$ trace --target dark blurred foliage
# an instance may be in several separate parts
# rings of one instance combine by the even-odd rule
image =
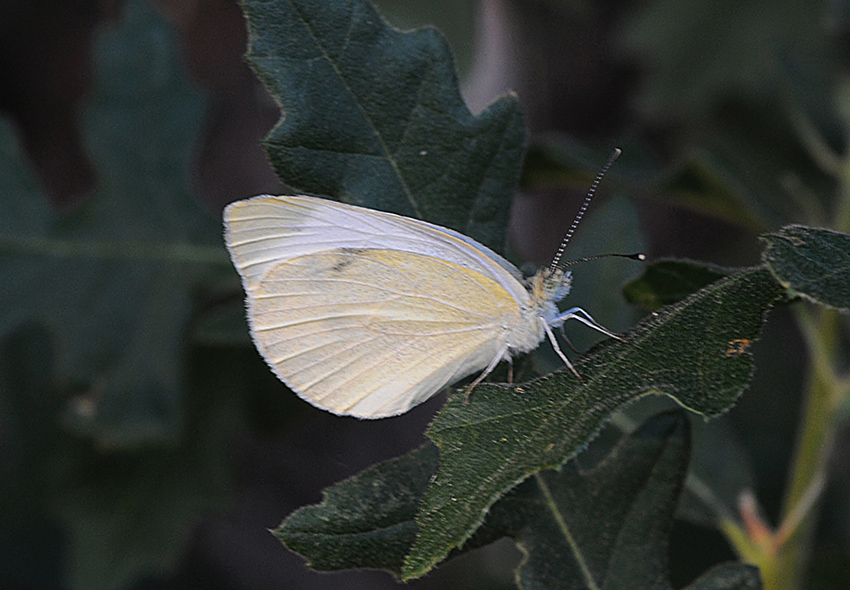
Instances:
[[[613,192],[632,198],[649,257],[685,257],[733,267],[758,263],[758,233],[792,222],[826,225],[838,190],[825,151],[844,152],[848,120],[848,8],[843,2],[674,1],[482,0],[478,2],[381,0],[378,7],[400,27],[432,22],[444,31],[457,51],[466,97],[475,111],[503,91],[516,90],[526,110],[531,130],[530,156],[512,214],[512,245],[516,259],[541,262],[550,256],[587,186],[587,175],[615,144],[626,150],[600,201]],[[0,357],[0,479],[6,479],[0,535],[0,586],[7,588],[246,588],[390,588],[398,585],[383,572],[315,574],[268,533],[294,508],[320,500],[319,489],[377,462],[415,447],[441,400],[434,400],[401,417],[375,422],[338,418],[311,408],[283,390],[247,341],[239,316],[241,295],[233,273],[223,271],[216,288],[184,288],[193,310],[181,317],[179,349],[186,351],[177,427],[127,446],[77,427],[72,414],[86,415],[98,383],[62,373],[65,357],[55,327],[4,319]],[[225,203],[259,193],[282,191],[258,143],[279,117],[278,109],[242,59],[247,37],[239,5],[229,0],[73,0],[3,0],[0,22],[0,106],[15,134],[4,134],[0,200],[4,209],[35,208],[60,226],[64,215],[82,215],[115,185],[93,153],[106,150],[87,123],[99,77],[97,41],[128,26],[153,27],[163,44],[176,44],[183,75],[202,97],[172,132],[188,145],[185,169],[162,182],[186,184],[213,224]],[[807,359],[790,313],[774,312],[756,352],[757,379],[727,420],[752,470],[758,497],[772,519],[778,511],[798,418],[799,395]],[[841,588],[850,577],[850,518],[846,434],[838,438],[814,559],[811,588]],[[510,588],[519,553],[504,543],[450,563],[410,588]],[[671,540],[674,584],[682,584],[732,553],[715,530],[681,523]],[[605,253],[623,228],[597,219],[582,249]],[[576,267],[576,281],[593,287],[596,266]],[[23,160],[24,181],[9,172],[13,158]],[[112,132],[123,133],[118,118]]]

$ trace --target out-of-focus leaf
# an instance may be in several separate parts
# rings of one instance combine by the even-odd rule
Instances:
[[[627,193],[631,196],[659,200],[676,207],[691,210],[757,231],[764,231],[779,217],[762,203],[762,192],[755,189],[741,174],[738,166],[721,156],[717,150],[697,149],[665,166],[654,161],[640,144],[624,146],[624,152],[606,176],[605,185]],[[602,156],[566,137],[555,134],[536,139],[529,148],[521,180],[523,188],[583,188],[591,181]]]
[[[0,478],[0,504],[3,508],[0,518],[0,580],[23,587],[62,587],[65,573],[62,568],[62,551],[65,545],[60,522],[52,512],[49,499],[44,492],[50,484],[50,461],[55,449],[66,443],[56,425],[56,417],[62,406],[63,400],[56,387],[53,372],[53,353],[47,331],[38,325],[24,324],[0,342],[0,438],[4,452]]]
[[[24,552],[44,544],[41,562],[20,587],[123,588],[140,576],[164,571],[175,563],[191,523],[220,503],[229,491],[223,417],[232,429],[235,412],[216,403],[225,379],[200,385],[187,370],[186,337],[197,294],[210,284],[237,280],[222,245],[219,219],[200,207],[188,192],[189,160],[204,108],[198,94],[191,89],[178,59],[172,30],[143,2],[127,2],[121,24],[103,32],[96,47],[97,79],[83,121],[101,188],[79,209],[62,215],[52,210],[21,158],[10,126],[0,123],[0,277],[0,341],[21,341],[21,333],[42,343],[25,349],[0,379],[0,430],[10,433],[18,464],[3,486],[2,494],[32,518],[23,539],[14,528],[0,530],[0,547],[17,546]],[[38,584],[45,572],[61,577],[61,583]],[[203,396],[203,406],[185,391]]]
[[[711,193],[681,191],[682,203],[761,233],[791,222],[823,223],[821,195],[831,193],[836,167],[830,162],[842,148],[844,123],[834,107],[846,103],[836,98],[835,87],[837,67],[830,46],[825,6],[814,7],[802,0],[767,5],[753,0],[713,2],[654,0],[641,5],[625,19],[619,34],[624,53],[639,61],[644,74],[633,104],[643,116],[674,131],[677,155],[698,145],[698,160],[709,154],[716,178],[706,177]],[[722,185],[735,190],[730,194]]]
[[[677,511],[677,518],[707,527],[717,528],[721,519],[736,518],[741,491],[755,489],[756,480],[747,450],[732,425],[729,414],[707,421],[701,416],[694,414],[690,416],[693,444],[693,448],[688,477]],[[678,406],[672,398],[657,396],[649,396],[638,400],[634,403],[620,409],[611,417],[611,425],[616,428],[606,428],[581,456],[581,462],[593,461],[602,451],[610,448],[610,440],[615,431],[629,431],[650,417]]]
[[[639,305],[651,310],[655,310],[678,301],[721,278],[730,274],[731,270],[692,261],[682,260],[663,260],[647,266],[642,276],[628,283],[623,290],[626,299],[631,303]]]
[[[677,513],[678,517],[704,526],[717,527],[721,520],[735,518],[741,493],[755,488],[756,481],[749,458],[737,432],[732,427],[726,415],[708,423],[698,418],[692,421],[694,436],[694,447],[689,476]]]
[[[792,47],[807,50],[817,47],[822,35],[822,12],[803,0],[766,4],[753,0],[739,2],[728,0],[707,3],[698,1],[654,0],[641,5],[624,24],[621,38],[625,54],[638,58],[647,70],[637,101],[637,107],[649,118],[666,121],[678,117],[700,120],[727,96],[745,96],[760,97],[778,87],[781,81],[776,54],[781,48]]]
[[[109,452],[75,438],[62,427],[60,415],[70,393],[60,388],[53,361],[54,348],[47,330],[37,324],[24,324],[0,344],[0,424],[9,437],[0,494],[0,503],[5,509],[0,519],[0,579],[20,581],[20,587],[123,588],[141,572],[166,571],[179,555],[178,547],[184,542],[187,528],[201,515],[222,504],[229,492],[225,429],[232,426],[234,412],[223,403],[219,392],[227,389],[220,374],[206,381],[193,380],[193,391],[205,392],[188,402],[187,435],[170,449],[147,449],[133,453]]]
[[[562,134],[551,133],[538,135],[532,139],[527,151],[520,181],[521,188],[532,190],[544,188],[568,188],[585,190],[598,172],[599,167],[607,155],[604,150],[591,149],[571,137]],[[605,186],[620,191],[631,190],[653,180],[660,172],[658,165],[641,145],[627,143],[609,147],[618,147],[622,149],[622,153],[610,170],[606,173]]]
[[[763,231],[768,228],[773,215],[764,208],[763,200],[738,172],[736,167],[723,159],[718,153],[702,149],[675,163],[656,178],[651,187],[651,195],[675,206],[685,208],[757,231]]]
[[[800,54],[788,51],[781,54],[780,60],[789,91],[789,115],[800,140],[808,153],[824,172],[833,178],[841,175],[840,155],[845,141],[844,132],[845,122],[840,106],[847,102],[840,97],[841,87],[837,83],[833,62],[816,55]],[[826,223],[826,209],[822,200],[827,191],[819,191],[804,195],[797,195],[797,199],[807,203],[809,212],[806,218],[809,223]],[[806,187],[811,191],[813,187]]]
[[[229,436],[238,417],[234,401],[242,385],[226,361],[201,365],[197,355],[192,355],[187,381],[189,394],[182,400],[185,410],[184,435],[169,448],[148,448],[133,452],[101,448],[59,432],[59,444],[53,446],[46,465],[49,470],[48,485],[39,493],[48,500],[63,524],[67,542],[64,564],[71,588],[122,589],[141,575],[161,574],[170,570],[179,558],[189,530],[202,517],[223,506],[232,493]]]
[[[718,281],[678,303],[656,313],[625,335],[625,341],[605,341],[575,362],[583,383],[567,370],[518,386],[480,384],[467,403],[463,392],[450,400],[432,425],[428,433],[441,450],[441,467],[425,499],[418,520],[422,532],[405,566],[405,577],[419,577],[477,530],[490,506],[503,494],[535,471],[560,465],[586,445],[616,408],[648,393],[671,395],[683,406],[703,415],[717,415],[729,409],[748,384],[754,367],[749,348],[758,335],[768,309],[782,296],[782,289],[764,267],[743,270]]]
[[[192,328],[192,341],[197,344],[213,346],[253,346],[247,326],[244,302],[240,299],[229,301],[213,307],[203,314],[198,323]],[[237,284],[234,284],[234,294],[238,288]]]
[[[40,322],[56,334],[58,373],[66,380],[89,388],[80,403],[67,407],[66,425],[79,434],[93,437],[108,446],[131,446],[173,440],[182,427],[183,338],[193,306],[192,292],[214,273],[229,273],[217,221],[193,200],[186,189],[189,157],[203,106],[186,81],[165,25],[141,4],[130,3],[125,26],[104,34],[97,49],[98,84],[85,118],[88,138],[99,169],[101,189],[87,204],[64,216],[52,211],[18,155],[14,137],[8,125],[0,126],[0,174],[4,181],[0,213],[0,336],[29,320]]]
[[[288,2],[251,0],[244,4],[251,32],[248,59],[281,105],[285,116],[264,143],[279,177],[299,190],[422,219],[455,229],[499,251],[503,248],[509,200],[520,172],[525,136],[524,121],[516,97],[503,97],[476,117],[469,112],[460,94],[453,60],[445,39],[433,28],[403,33],[389,26],[366,0],[292,0]]]
[[[787,288],[792,296],[801,296],[818,303],[842,310],[850,310],[850,234],[819,228],[792,225],[784,227],[778,232],[765,235],[762,239],[768,244],[763,258],[779,282]]]

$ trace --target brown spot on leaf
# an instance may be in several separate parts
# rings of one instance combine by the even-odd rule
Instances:
[[[748,350],[752,343],[752,340],[746,339],[735,339],[729,342],[725,354],[726,357],[738,357]]]

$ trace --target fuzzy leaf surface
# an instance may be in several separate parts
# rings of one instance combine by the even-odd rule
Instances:
[[[274,532],[288,548],[306,557],[311,568],[323,571],[357,568],[385,569],[399,576],[404,559],[414,542],[418,529],[415,517],[430,480],[439,465],[439,452],[433,444],[427,444],[406,455],[371,467],[356,475],[324,490],[322,504],[300,508],[292,513]]]
[[[782,296],[782,289],[766,268],[758,267],[743,270],[716,282],[676,304],[661,310],[625,334],[625,341],[606,340],[574,363],[585,382],[581,383],[567,369],[519,386],[481,384],[465,404],[463,392],[449,400],[427,433],[441,450],[441,467],[427,494],[418,518],[421,533],[405,567],[405,577],[418,577],[444,558],[451,549],[461,544],[480,526],[488,509],[498,498],[537,470],[559,466],[577,454],[595,435],[614,410],[646,394],[665,394],[696,413],[711,416],[727,412],[748,385],[753,371],[751,345],[758,336],[767,311]]]
[[[850,310],[850,234],[820,228],[792,225],[783,228],[778,232],[765,235],[762,239],[767,243],[767,248],[763,256],[765,261],[778,280],[787,288],[792,296],[798,295],[815,302],[838,309]]]
[[[284,116],[264,143],[272,163],[282,180],[300,191],[422,219],[455,229],[497,250],[503,249],[509,200],[519,176],[525,144],[525,123],[518,102],[514,96],[502,97],[478,116],[471,115],[461,96],[451,51],[442,35],[430,27],[404,33],[390,26],[366,0],[248,0],[244,5],[250,28],[249,61],[283,108]]]
[[[584,473],[573,461],[559,471],[549,470],[538,473],[496,505],[489,521],[517,512],[526,516],[523,527],[513,535],[527,556],[517,572],[518,586],[525,590],[581,590],[587,588],[626,590],[634,588],[671,589],[667,579],[668,557],[668,541],[678,500],[687,472],[690,448],[689,423],[680,410],[655,416],[629,436],[624,437],[602,462]],[[715,588],[740,588],[739,584],[715,584]],[[747,566],[725,564],[739,572]],[[705,575],[717,579],[716,574]]]
[[[537,474],[514,489],[492,507],[483,526],[463,547],[452,552],[450,558],[507,536],[515,540],[527,556],[516,573],[520,589],[580,589],[592,586],[605,589],[650,588],[668,589],[667,574],[668,536],[689,460],[689,424],[680,410],[658,415],[619,442],[606,458],[587,472],[572,461],[558,472],[549,470]],[[307,557],[309,566],[319,570],[362,568],[384,569],[400,577],[404,557],[414,543],[417,531],[415,514],[439,461],[436,446],[427,445],[404,456],[368,469],[325,490],[323,503],[297,510],[274,532],[291,549]],[[756,589],[761,588],[757,568],[727,562],[708,571],[687,590],[714,588],[718,590]]]

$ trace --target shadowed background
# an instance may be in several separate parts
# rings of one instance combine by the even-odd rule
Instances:
[[[276,105],[245,63],[246,29],[240,6],[230,1],[5,0],[0,29],[0,191],[0,279],[4,284],[0,332],[0,584],[5,588],[391,588],[399,585],[381,572],[314,574],[268,532],[295,508],[319,501],[321,488],[418,445],[441,397],[401,417],[374,422],[338,418],[304,404],[273,377],[248,340],[242,317],[242,293],[220,243],[220,210],[230,201],[286,188],[269,167],[259,141],[281,116]],[[560,0],[380,1],[379,10],[400,28],[433,23],[447,36],[455,52],[465,96],[473,113],[509,89],[519,94],[530,128],[528,159],[511,211],[510,254],[514,262],[547,263],[584,195],[585,169],[598,167],[614,145],[626,149],[569,252],[569,257],[642,249],[651,257],[685,257],[736,267],[759,262],[758,234],[789,222],[822,223],[836,189],[811,142],[811,124],[832,148],[842,151],[847,123],[847,8],[841,2],[592,2]],[[790,315],[778,309],[756,349],[758,379],[729,416],[700,428],[706,445],[731,445],[746,484],[755,487],[770,519],[778,510],[795,430],[804,357]],[[839,439],[809,588],[838,588],[850,573],[846,446]],[[625,305],[618,286],[641,270],[621,260],[577,265],[570,299],[616,330],[626,330],[642,313]],[[163,253],[141,252],[138,263],[122,260],[87,266],[48,245],[26,242],[31,231],[53,228],[71,239],[98,222],[101,239],[156,239],[180,247]],[[510,588],[519,553],[506,541],[446,565],[410,588]],[[731,553],[718,532],[682,522],[671,540],[672,581],[678,586]],[[174,195],[180,211],[164,210],[137,188]],[[99,393],[112,386],[125,393],[105,408]],[[569,333],[581,350],[596,340]],[[660,173],[649,181],[639,175],[648,165]],[[118,349],[135,361],[115,364]],[[30,247],[24,258],[7,255]]]

